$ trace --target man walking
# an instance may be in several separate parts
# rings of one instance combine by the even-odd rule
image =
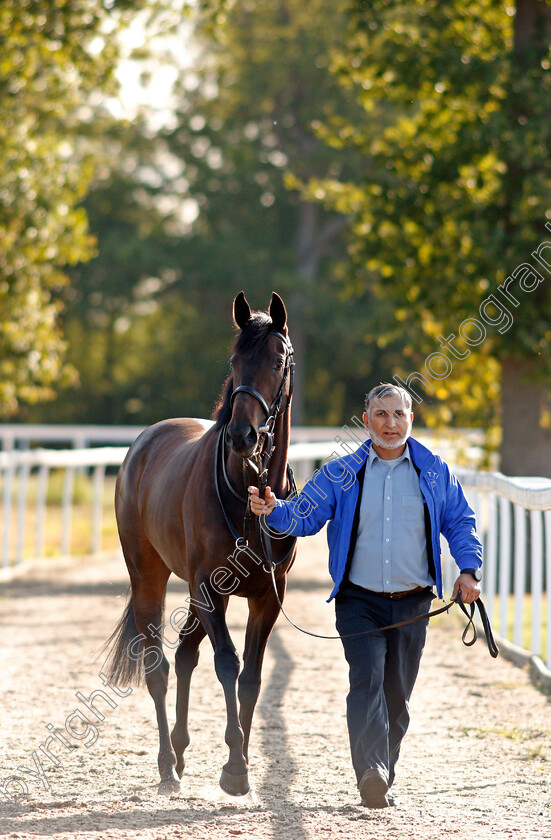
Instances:
[[[350,690],[347,699],[347,719],[352,760],[363,805],[381,809],[395,803],[390,791],[401,744],[409,723],[409,703],[425,642],[428,618],[393,630],[378,630],[388,625],[416,618],[429,611],[435,585],[439,596],[443,598],[440,556],[440,534],[444,535],[460,571],[454,585],[452,599],[460,592],[466,605],[478,599],[482,548],[476,533],[475,518],[460,485],[446,463],[410,436],[413,418],[410,394],[404,389],[389,383],[376,386],[367,394],[363,420],[370,437],[354,453],[324,465],[295,497],[288,501],[278,500],[267,486],[264,500],[259,497],[258,488],[249,487],[251,510],[258,515],[266,514],[266,523],[273,532],[305,536],[318,532],[328,521],[329,569],[335,584],[329,600],[335,597],[336,625],[349,666]]]

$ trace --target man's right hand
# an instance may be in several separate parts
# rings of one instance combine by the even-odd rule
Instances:
[[[250,505],[252,512],[258,516],[263,515],[261,514],[269,515],[276,505],[276,497],[269,486],[265,487],[265,499],[260,498],[259,489],[253,486],[249,486],[248,489]]]

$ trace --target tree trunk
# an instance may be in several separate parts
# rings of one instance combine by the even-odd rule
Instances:
[[[551,477],[551,431],[547,422],[549,405],[547,388],[531,380],[529,376],[537,370],[537,360],[522,360],[509,357],[502,360],[502,418],[501,471],[509,476],[532,475]]]
[[[531,378],[531,374],[537,371],[538,364],[537,357],[521,359],[506,357],[502,360],[502,423],[501,470],[504,474],[514,476],[526,475],[551,476],[551,432],[548,421],[548,389]],[[542,0],[517,0],[515,17],[513,50],[516,60],[525,65],[528,60],[539,60],[537,53],[530,53],[532,47],[549,39],[551,28],[551,6]],[[523,171],[517,171],[514,177],[517,196],[522,189]],[[509,214],[509,232],[511,236],[517,235]]]
[[[544,39],[549,36],[549,30],[551,19],[551,7],[543,0],[517,0],[516,7],[514,34],[514,51],[517,53],[522,53],[528,49],[536,38]],[[540,29],[541,22],[543,22],[547,31],[542,37]]]

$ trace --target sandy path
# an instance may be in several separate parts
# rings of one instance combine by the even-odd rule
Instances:
[[[57,766],[38,749],[49,735],[48,724],[61,736],[67,716],[87,709],[77,691],[85,697],[103,687],[94,654],[121,614],[127,580],[122,559],[110,559],[63,562],[25,572],[24,576],[0,586],[2,743],[0,786],[12,775],[25,779],[29,794],[13,802],[0,793],[0,832],[7,837],[108,838],[253,838],[280,840],[316,840],[328,836],[377,840],[432,840],[438,838],[551,838],[551,700],[531,685],[528,675],[502,659],[491,660],[483,641],[468,649],[461,644],[459,619],[449,616],[433,624],[412,704],[413,722],[404,744],[395,787],[399,807],[375,812],[359,807],[349,756],[345,717],[347,671],[339,641],[318,641],[300,634],[281,618],[270,640],[264,671],[264,683],[253,726],[250,775],[256,794],[236,800],[220,792],[217,782],[227,751],[223,740],[225,713],[220,687],[213,673],[211,647],[203,642],[201,661],[193,677],[190,722],[192,739],[180,796],[157,796],[156,739],[152,703],[145,689],[136,689],[123,698],[109,692],[115,708],[98,703],[105,716],[72,751],[59,741],[50,744]],[[285,607],[298,622],[321,633],[333,633],[333,607],[324,602],[329,593],[324,536],[302,541]],[[246,604],[235,598],[228,615],[234,641],[242,651]],[[178,582],[170,586],[168,612],[184,601],[186,586]],[[172,675],[169,693],[170,716],[173,720],[175,681]],[[18,792],[14,782],[4,787],[8,794]]]

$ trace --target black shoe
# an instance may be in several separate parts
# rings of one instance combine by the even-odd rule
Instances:
[[[386,779],[382,772],[377,768],[368,768],[364,773],[358,785],[361,797],[362,805],[372,808],[385,808],[391,805],[387,796],[388,790],[388,784]],[[394,801],[391,797],[393,805]]]
[[[367,807],[374,809],[380,809],[390,807],[395,807],[399,804],[392,794],[388,794],[382,799],[374,802],[370,804],[362,799],[361,804],[362,806]]]

